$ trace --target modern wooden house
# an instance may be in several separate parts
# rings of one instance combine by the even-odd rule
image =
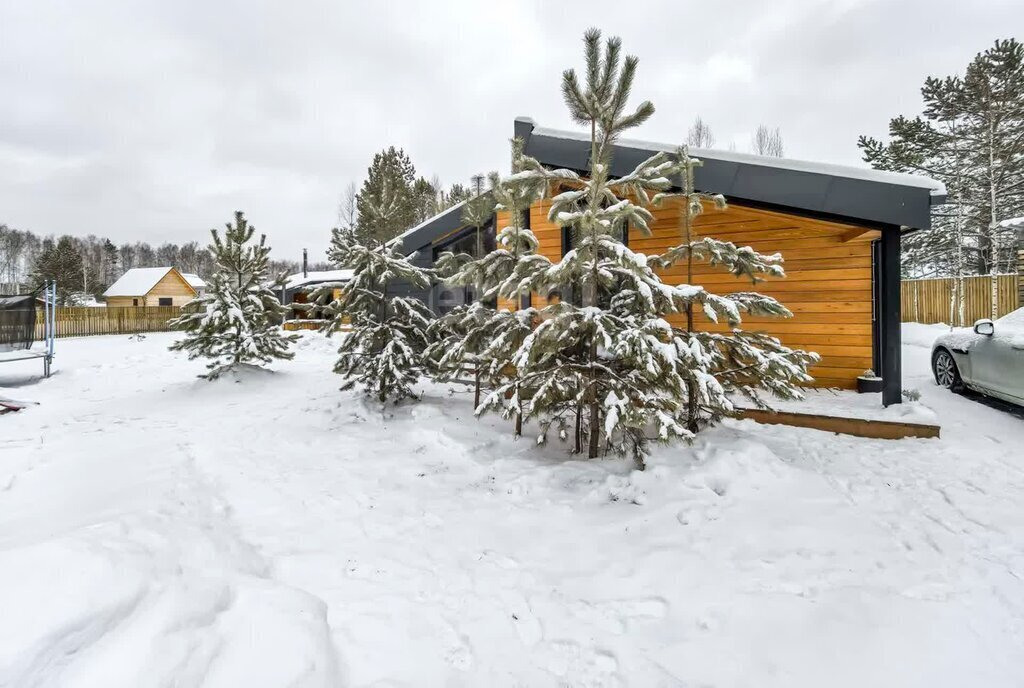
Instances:
[[[791,310],[795,317],[786,320],[745,318],[743,328],[766,331],[791,347],[817,351],[823,360],[811,370],[819,387],[855,388],[857,377],[870,368],[883,377],[883,404],[901,402],[900,328],[900,238],[903,233],[930,229],[930,208],[945,201],[944,186],[928,178],[857,168],[710,150],[692,150],[705,164],[695,173],[698,190],[725,194],[730,206],[725,211],[708,210],[697,222],[697,232],[741,245],[749,245],[763,253],[782,253],[787,277],[760,282],[755,289],[776,298]],[[589,137],[577,133],[538,128],[530,119],[516,119],[514,135],[525,141],[525,151],[546,166],[572,169],[582,173],[588,169]],[[399,236],[404,251],[419,265],[430,266],[440,252],[454,249],[474,231],[462,224],[460,207],[452,208]],[[656,209],[650,237],[628,229],[625,239],[632,250],[653,255],[682,242],[678,207],[668,204]],[[535,202],[526,219],[540,242],[540,252],[556,262],[571,248],[571,235],[547,220],[549,201]],[[623,140],[616,147],[612,171],[617,176],[628,173],[640,162],[659,151],[674,151],[676,145]],[[713,292],[726,293],[752,288],[721,269],[699,264],[695,281]],[[417,294],[439,312],[473,296],[437,285],[430,293]],[[686,277],[676,266],[661,273],[666,282],[679,283]],[[702,326],[715,330],[727,327],[704,320]],[[503,222],[499,216],[488,230]]]
[[[183,306],[197,297],[199,293],[175,267],[155,267],[153,268],[134,268],[127,271],[104,292],[107,307]]]

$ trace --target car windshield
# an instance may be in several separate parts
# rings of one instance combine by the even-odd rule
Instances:
[[[1009,326],[1015,329],[1024,329],[1024,306],[1004,316],[995,322],[1002,326]]]

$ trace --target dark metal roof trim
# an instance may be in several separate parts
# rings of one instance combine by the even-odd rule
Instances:
[[[451,207],[405,232],[391,241],[401,241],[401,253],[409,255],[424,247],[429,245],[439,238],[466,225],[462,218],[463,202]]]
[[[852,168],[844,175],[841,167],[772,159],[761,162],[756,156],[722,153],[717,158],[714,151],[703,150],[694,154],[705,163],[696,172],[697,189],[720,193],[738,202],[743,200],[837,217],[908,228],[930,229],[930,207],[945,201],[944,189],[937,182],[932,189],[921,183],[929,181],[906,176],[903,183],[899,175]],[[520,118],[515,121],[515,134],[526,142],[525,152],[546,165],[584,171],[588,168],[589,144],[585,138],[571,133],[537,129],[532,120]],[[616,146],[612,166],[612,175],[625,175],[647,158],[661,150],[671,150],[666,144],[623,143]]]

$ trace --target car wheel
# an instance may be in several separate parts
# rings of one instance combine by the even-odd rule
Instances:
[[[933,371],[937,384],[948,389],[955,391],[959,391],[963,385],[956,363],[951,354],[946,349],[939,349],[935,354],[933,358]]]

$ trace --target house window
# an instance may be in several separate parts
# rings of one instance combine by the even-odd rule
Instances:
[[[158,306],[173,306],[173,299],[170,297],[160,297],[158,300]]]
[[[560,292],[552,292],[548,297],[549,303],[564,301],[579,306],[583,306],[583,291],[580,285],[564,285]],[[575,249],[576,239],[576,234],[573,228],[565,225],[561,230],[561,253],[563,258],[571,250]],[[602,289],[598,296],[598,302],[601,308],[609,308],[613,292]],[[625,246],[629,247],[630,232],[628,223],[624,223],[618,230],[619,238]]]
[[[457,254],[463,253],[475,258],[479,258],[477,247],[476,228],[469,228],[453,239],[434,247],[433,254],[435,262],[441,253],[450,252]],[[496,241],[494,225],[491,223],[481,229],[480,243],[483,255],[495,251]]]
[[[469,227],[464,229],[459,233],[434,247],[432,253],[435,263],[442,252],[451,252],[457,254],[467,254],[473,258],[481,258],[481,252],[477,250],[478,241],[476,228]],[[477,299],[472,287],[449,287],[436,292],[435,310],[440,315],[447,313],[457,306],[471,303]],[[482,254],[490,253],[496,249],[495,225],[493,220],[480,229],[480,237],[479,241]],[[496,302],[493,298],[486,303],[491,307],[496,307]]]
[[[137,298],[133,298],[133,306],[137,306],[139,305],[139,301]]]

